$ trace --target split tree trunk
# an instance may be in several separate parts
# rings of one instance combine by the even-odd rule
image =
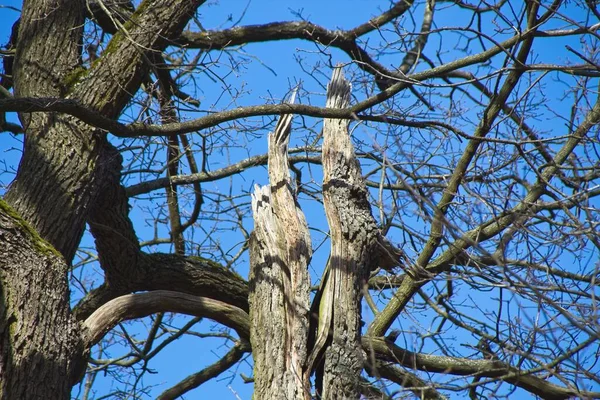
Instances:
[[[310,281],[307,266],[312,254],[310,237],[304,215],[295,200],[290,178],[287,154],[292,115],[282,115],[274,133],[269,135],[269,186],[256,187],[252,197],[255,226],[251,241],[250,251],[251,255],[250,294],[251,339],[254,363],[254,399],[265,399],[310,400],[310,389],[304,373],[307,355],[307,343],[309,323],[309,299]]]
[[[324,137],[322,159],[324,173],[323,190],[325,210],[330,229],[331,247],[327,278],[322,299],[333,303],[320,305],[320,328],[322,313],[330,320],[330,344],[326,347],[322,382],[322,399],[358,399],[360,395],[360,375],[363,368],[363,355],[360,338],[361,308],[362,287],[370,271],[376,266],[380,233],[372,215],[367,191],[348,131],[349,120],[325,119],[323,129]],[[334,69],[333,75],[328,87],[327,107],[336,108],[348,107],[351,88],[350,83],[344,78],[342,70],[339,66]],[[328,318],[325,309],[330,309]]]
[[[308,327],[308,275],[305,264],[310,257],[310,238],[303,215],[296,202],[291,188],[287,159],[287,146],[291,116],[285,114],[279,122],[274,135],[269,135],[269,169],[270,187],[256,188],[252,201],[255,225],[251,243],[251,273],[250,286],[251,338],[255,367],[255,398],[310,399],[309,381],[313,370],[317,370],[317,397],[324,399],[359,399],[361,390],[360,379],[364,361],[360,330],[362,289],[370,271],[378,266],[388,268],[398,264],[399,253],[383,237],[372,215],[367,191],[348,131],[349,120],[325,119],[323,129],[324,204],[331,235],[331,253],[321,285],[312,308],[318,315],[318,327]],[[341,67],[336,67],[328,87],[327,108],[343,108],[348,106],[351,87],[343,75]],[[315,332],[310,341],[307,345],[308,332]]]

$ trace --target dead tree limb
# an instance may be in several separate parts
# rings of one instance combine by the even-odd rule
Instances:
[[[360,376],[363,365],[363,356],[360,342],[361,302],[362,289],[370,271],[379,265],[387,267],[398,263],[399,253],[393,251],[380,232],[372,215],[367,191],[348,131],[349,120],[325,118],[323,128],[324,136],[322,158],[324,174],[323,190],[325,211],[330,228],[331,252],[326,271],[321,285],[320,294],[317,298],[319,319],[315,343],[309,358],[309,371],[323,362],[323,372],[317,373],[317,393],[324,399],[360,397]],[[335,69],[328,87],[326,108],[347,108],[351,91],[351,85],[344,77],[340,66]]]
[[[252,204],[255,226],[250,245],[251,260],[250,287],[251,339],[255,369],[255,398],[268,399],[310,399],[310,391],[304,372],[307,355],[308,313],[310,282],[307,266],[312,254],[310,237],[304,215],[296,201],[291,184],[288,162],[288,146],[292,115],[286,114],[281,116],[274,133],[269,135],[269,186],[256,187],[252,197]]]

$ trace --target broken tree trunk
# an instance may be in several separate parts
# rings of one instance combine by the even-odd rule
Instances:
[[[367,191],[348,131],[349,120],[325,119],[323,127],[324,137],[322,159],[324,173],[323,190],[325,210],[330,229],[331,251],[325,275],[322,282],[319,309],[319,321],[315,343],[309,359],[309,369],[324,363],[317,373],[317,395],[323,399],[360,399],[360,375],[363,368],[363,356],[360,339],[361,307],[362,288],[371,270],[379,266],[387,268],[398,263],[398,255],[381,234],[372,215]],[[331,108],[345,108],[349,104],[351,85],[344,77],[340,66],[334,70],[328,89],[326,107]]]
[[[251,264],[250,283],[251,340],[254,363],[254,399],[310,399],[310,388],[304,373],[307,355],[307,347],[310,280],[307,267],[312,254],[310,237],[304,215],[296,201],[291,184],[287,155],[292,115],[281,115],[274,133],[269,135],[269,186],[256,186],[252,198],[255,229],[252,235],[250,247]]]
[[[269,136],[269,186],[255,188],[252,199],[255,227],[250,243],[251,266],[250,281],[251,340],[254,360],[255,399],[310,399],[310,376],[317,367],[316,392],[318,399],[352,399],[360,397],[361,382],[360,375],[363,368],[363,353],[360,340],[361,304],[362,288],[371,270],[380,267],[387,269],[399,264],[401,252],[393,247],[382,235],[372,215],[367,191],[348,131],[349,120],[325,119],[323,127],[324,137],[322,158],[324,174],[323,190],[325,210],[330,228],[331,254],[311,311],[318,315],[317,326],[309,329],[309,278],[307,266],[311,256],[310,238],[305,218],[296,201],[290,179],[287,154],[292,115],[282,115],[274,133]],[[341,67],[336,67],[329,85],[326,106],[330,108],[348,107],[351,86],[343,76]]]

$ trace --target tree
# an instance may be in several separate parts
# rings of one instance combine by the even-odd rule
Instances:
[[[160,399],[176,398],[226,371],[252,352],[255,398],[419,398],[536,396],[543,399],[600,398],[598,364],[599,185],[598,23],[589,22],[600,17],[594,1],[521,2],[404,1],[373,6],[368,19],[348,29],[321,26],[297,11],[295,20],[206,30],[199,17],[210,8],[204,1],[146,0],[135,4],[122,0],[25,0],[4,55],[0,108],[2,129],[25,139],[17,173],[0,203],[0,397],[8,399],[69,398],[73,387],[83,381],[82,398],[92,398],[94,379],[103,371],[115,377],[139,364],[144,375],[153,356],[178,337],[197,334],[192,328],[204,317],[227,329],[210,335],[223,338],[230,348],[222,359],[162,392]],[[273,98],[252,106],[242,106],[248,93],[238,78],[251,58],[245,46],[253,44],[267,47],[297,39],[312,50],[295,56],[306,83],[294,86],[289,101]],[[107,359],[105,347],[116,341],[132,348],[126,360]],[[143,319],[149,323],[143,340],[132,337],[122,322]],[[119,388],[122,397],[146,395],[138,377]],[[198,101],[211,79],[223,89],[213,100]],[[193,316],[183,327],[172,322],[178,313]],[[270,185],[249,188],[253,178],[266,182]],[[288,88],[268,87],[282,98]],[[250,268],[248,280],[235,271]],[[19,122],[12,121],[8,112],[18,112]]]

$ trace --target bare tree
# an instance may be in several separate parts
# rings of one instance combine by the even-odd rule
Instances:
[[[255,398],[380,398],[600,398],[598,282],[600,270],[600,175],[598,77],[599,12],[594,1],[513,2],[409,1],[369,3],[371,16],[349,30],[318,25],[298,11],[293,21],[265,21],[260,26],[229,20],[230,28],[206,30],[201,17],[211,9],[204,1],[32,0],[25,2],[4,49],[0,104],[2,139],[24,142],[16,174],[6,162],[1,183],[12,180],[0,201],[0,393],[2,399],[93,398],[101,374],[114,381],[112,397],[174,399],[250,360]],[[195,373],[170,387],[151,388],[142,381],[156,367],[154,358],[182,336],[199,343],[220,341],[220,359],[207,367],[186,359]],[[269,64],[251,53],[276,41],[288,45],[299,72],[276,71],[291,81],[289,87],[270,86],[254,76],[254,66]]]

